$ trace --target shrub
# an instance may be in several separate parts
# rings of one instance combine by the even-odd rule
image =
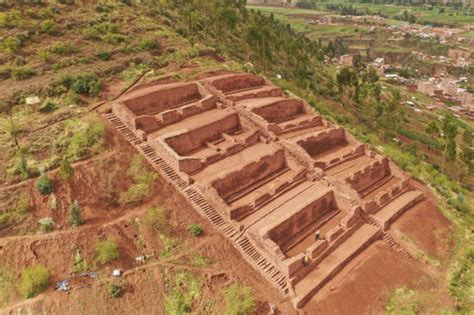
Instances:
[[[256,304],[253,298],[251,288],[236,283],[229,286],[224,292],[224,296],[226,304],[226,307],[224,311],[224,315],[242,315],[249,314],[254,312],[256,308]]]
[[[22,271],[21,276],[20,288],[19,288],[21,295],[25,298],[31,298],[37,295],[46,290],[49,284],[49,272],[45,266],[39,265],[29,267]]]
[[[19,81],[21,80],[25,80],[35,75],[36,73],[34,69],[27,67],[12,67],[10,70],[11,74],[14,79]]]
[[[78,105],[82,104],[82,101],[78,94],[72,90],[69,90],[65,98],[65,103],[68,105]]]
[[[78,48],[72,44],[69,43],[57,42],[50,47],[49,51],[55,54],[61,55],[65,54],[69,54],[76,53],[80,51],[79,48]]]
[[[96,74],[92,73],[82,73],[77,75],[63,77],[62,81],[65,86],[76,93],[80,94],[84,94],[88,95],[93,96],[97,95],[100,91],[102,87],[102,83]]]
[[[53,189],[52,183],[50,179],[46,173],[43,173],[36,182],[36,187],[39,192],[44,195],[47,195],[51,193]]]
[[[150,191],[149,187],[147,184],[143,183],[136,183],[138,184],[133,184],[129,187],[127,191],[120,194],[119,201],[122,204],[137,204],[141,202],[145,197],[149,195]]]
[[[139,45],[139,49],[143,51],[159,49],[160,47],[160,43],[154,38],[146,38],[142,40]]]
[[[111,56],[111,52],[102,50],[98,50],[96,53],[96,56],[100,59],[104,61],[110,60]]]
[[[25,193],[21,193],[14,202],[12,206],[6,211],[0,213],[0,230],[14,224],[21,222],[25,217],[29,209],[29,201],[28,197]]]
[[[53,230],[55,224],[54,220],[50,217],[47,217],[40,219],[38,222],[40,226],[40,232],[41,230],[44,234]]]
[[[100,38],[100,32],[96,29],[92,27],[88,27],[84,29],[83,29],[82,33],[85,39],[92,40],[96,40]]]
[[[112,44],[118,44],[124,42],[126,38],[125,36],[119,34],[115,34],[109,33],[102,36],[101,35],[101,40],[107,43]]]
[[[167,227],[166,216],[166,210],[165,208],[157,207],[153,207],[149,209],[148,209],[144,217],[144,222],[145,226],[154,228],[160,231],[166,231]]]
[[[70,210],[71,216],[71,224],[73,227],[77,227],[83,224],[81,213],[82,210],[77,199],[71,204]]]
[[[87,271],[87,265],[83,258],[82,257],[79,250],[76,250],[76,252],[74,258],[74,263],[72,268],[72,272],[75,273],[80,273],[85,271],[86,269]]]
[[[21,47],[21,42],[18,38],[11,36],[7,36],[9,37],[4,38],[0,47],[1,47],[4,52],[8,54],[14,54],[18,53]]]
[[[68,120],[65,124],[68,133],[62,139],[58,139],[55,145],[60,151],[57,153],[60,154],[70,161],[74,161],[88,157],[95,153],[99,152],[101,150],[105,133],[105,128],[102,122],[92,118],[80,120],[76,119]]]
[[[45,20],[40,23],[40,27],[42,32],[51,35],[53,35],[57,33],[57,25],[55,21],[50,19],[46,20]]]
[[[472,294],[474,287],[474,249],[468,249],[460,259],[453,264],[449,273],[449,280],[448,287],[450,295],[455,298],[460,308],[464,308],[468,309],[469,305],[473,305],[474,301],[474,298]]]
[[[145,166],[143,159],[140,155],[136,155],[132,160],[129,167],[127,171],[127,175],[133,179],[134,183],[130,186],[126,192],[121,193],[119,200],[122,204],[135,203],[141,202],[144,198],[150,194],[150,190],[151,186],[156,179],[157,178],[157,174],[148,170]]]
[[[58,110],[58,105],[54,103],[50,102],[47,102],[46,104],[39,108],[39,111],[42,113],[49,113],[55,111],[57,108]]]
[[[192,224],[188,226],[189,233],[193,236],[198,237],[202,235],[203,235],[204,231],[201,225],[199,224]]]
[[[71,180],[74,175],[74,169],[67,159],[63,159],[61,162],[58,174],[61,178],[67,181]]]
[[[116,298],[120,297],[124,289],[124,285],[119,285],[112,283],[110,283],[107,287],[107,291],[111,297]]]
[[[113,239],[105,239],[107,240],[100,241],[96,244],[96,248],[97,260],[100,264],[104,265],[118,258],[120,255],[119,249],[116,243]]]

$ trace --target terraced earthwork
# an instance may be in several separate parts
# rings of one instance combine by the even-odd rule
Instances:
[[[117,101],[106,116],[119,132],[142,152],[149,162],[185,196],[198,212],[229,238],[247,261],[285,295],[290,297],[296,307],[301,307],[346,265],[374,241],[380,239],[409,259],[411,255],[397,243],[390,234],[390,225],[403,213],[425,198],[423,193],[410,186],[410,179],[386,158],[367,149],[342,128],[327,121],[315,113],[303,100],[286,96],[281,89],[260,77],[245,73],[223,73],[196,81],[149,85],[130,92]]]

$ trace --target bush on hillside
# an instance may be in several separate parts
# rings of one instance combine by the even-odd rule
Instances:
[[[20,285],[19,290],[21,294],[24,298],[31,298],[37,295],[46,290],[49,284],[49,272],[45,266],[39,265],[29,267],[22,271]]]
[[[253,297],[251,288],[245,286],[241,284],[236,283],[229,286],[224,292],[224,296],[226,304],[226,307],[224,311],[224,315],[245,315],[253,313],[256,309],[256,305],[255,301]]]
[[[96,74],[92,73],[83,73],[75,75],[71,75],[63,77],[62,82],[67,88],[79,94],[83,94],[93,96],[97,95],[100,91],[102,87],[102,83]]]
[[[36,187],[39,192],[44,195],[46,195],[50,194],[53,190],[52,182],[46,173],[43,173],[38,179],[36,182]]]
[[[40,27],[42,32],[47,34],[52,35],[56,34],[58,30],[57,29],[57,25],[55,21],[50,19],[46,19],[48,20],[45,20],[40,23]]]
[[[113,239],[107,239],[105,240],[100,241],[96,244],[96,248],[97,260],[100,264],[104,265],[118,258],[120,255],[119,247]]]
[[[190,224],[188,228],[190,234],[193,236],[197,237],[203,235],[204,231],[201,225],[199,224]]]

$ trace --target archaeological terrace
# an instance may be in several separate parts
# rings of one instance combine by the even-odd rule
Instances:
[[[390,225],[402,214],[424,198],[423,193],[412,188],[407,176],[385,157],[377,154],[356,140],[342,128],[327,121],[315,113],[303,100],[285,95],[281,89],[259,76],[243,73],[218,72],[201,75],[196,81],[152,84],[133,90],[114,103],[106,118],[140,151],[162,176],[169,180],[200,214],[231,240],[247,262],[285,295],[290,297],[296,307],[301,307],[349,262],[377,239],[382,239],[408,259],[409,255],[390,235]],[[321,238],[315,238],[316,231],[320,231]]]

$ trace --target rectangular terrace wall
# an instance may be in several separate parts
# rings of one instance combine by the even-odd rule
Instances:
[[[307,236],[307,230],[318,223],[324,217],[331,212],[337,211],[338,207],[334,195],[334,191],[330,191],[314,201],[268,232],[269,237],[284,251],[288,248],[297,243],[303,238]]]
[[[344,145],[348,143],[345,136],[345,131],[341,127],[336,129],[332,129],[326,132],[322,132],[315,136],[307,138],[298,142],[298,143],[310,156],[315,157],[321,154],[338,145]]]
[[[237,112],[210,124],[173,136],[166,139],[167,144],[175,150],[175,152],[182,156],[186,156],[189,153],[205,145],[205,142],[214,140],[222,136],[223,133],[233,133],[241,129],[240,121]]]
[[[210,82],[215,88],[224,92],[225,93],[229,93],[235,91],[243,90],[261,86],[265,85],[265,80],[261,77],[251,74],[237,74],[233,75],[230,75],[215,79]]]
[[[252,112],[262,117],[266,120],[271,123],[277,123],[282,122],[288,120],[297,115],[305,112],[303,103],[301,100],[293,99],[286,99],[284,100],[280,100],[274,103],[264,106],[253,109]]]
[[[137,116],[144,115],[153,115],[169,109],[175,108],[187,103],[198,100],[202,98],[198,85],[195,83],[186,83],[184,84],[181,83],[177,84],[172,84],[155,88],[146,89],[147,94],[137,95],[131,93],[129,97],[123,100],[124,105]]]
[[[235,194],[264,179],[274,173],[287,168],[286,158],[283,150],[281,149],[270,155],[263,156],[257,161],[253,162],[214,181],[212,185],[217,191],[220,196],[225,200]]]
[[[368,188],[380,180],[387,176],[391,174],[388,160],[385,156],[384,158],[371,164],[360,170],[352,174],[347,178],[347,182],[351,185],[352,188],[358,192],[360,192]]]

